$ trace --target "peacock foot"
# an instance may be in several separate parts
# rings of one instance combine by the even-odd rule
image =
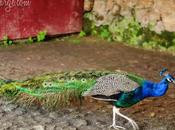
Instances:
[[[114,124],[109,127],[112,128],[119,130],[122,129],[122,130],[126,130],[127,129],[121,126],[118,126]]]
[[[133,127],[133,130],[139,130],[139,127],[135,121],[131,119],[130,121],[129,119],[129,121]]]

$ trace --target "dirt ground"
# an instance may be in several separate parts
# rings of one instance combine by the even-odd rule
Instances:
[[[169,54],[157,52],[148,51],[141,49],[134,48],[126,46],[116,43],[107,43],[101,40],[93,38],[82,38],[79,44],[71,43],[71,40],[60,40],[47,42],[40,44],[27,45],[13,46],[5,48],[0,48],[0,77],[3,77],[7,79],[25,79],[35,75],[46,73],[53,72],[68,70],[95,69],[100,70],[118,70],[118,69],[130,72],[133,72],[144,77],[149,80],[158,81],[162,78],[159,75],[159,71],[164,67],[168,68],[170,72],[175,71],[175,57]],[[137,121],[141,129],[150,130],[175,130],[175,88],[172,84],[166,96],[159,98],[155,98],[147,99],[140,103],[130,108],[121,111],[131,117]],[[105,103],[88,100],[82,108],[81,106],[82,111],[90,110],[95,113],[99,114],[101,109],[109,113],[109,119],[112,119],[112,115],[111,106],[106,105]],[[111,120],[104,122],[110,126]]]

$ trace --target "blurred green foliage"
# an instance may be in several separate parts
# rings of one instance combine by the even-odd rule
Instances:
[[[140,23],[133,17],[129,18],[126,18],[122,17],[119,19],[114,20],[110,25],[96,26],[94,22],[91,19],[90,21],[91,13],[88,13],[84,15],[84,25],[83,30],[86,35],[93,35],[98,36],[109,41],[113,41],[122,42],[131,45],[138,46],[150,49],[169,50],[173,52],[174,51],[175,53],[175,32],[172,32],[164,31],[159,34],[154,31],[155,24],[153,23],[149,23],[147,27],[142,27]]]
[[[82,37],[86,36],[86,33],[82,30],[79,34],[80,37]]]
[[[14,41],[10,40],[8,36],[7,35],[3,37],[2,41],[0,41],[0,46],[9,46],[14,44],[18,44],[23,43],[21,44],[26,43],[31,44],[37,42],[41,42],[46,40],[47,32],[45,31],[39,31],[36,37],[29,37],[27,40],[19,42],[20,41]]]
[[[37,38],[37,42],[40,42],[45,40],[46,38],[47,32],[45,31],[40,31],[39,33],[38,31]]]
[[[34,41],[35,40],[31,37],[28,38],[28,43],[32,44]]]
[[[8,46],[13,44],[13,42],[14,41],[10,40],[8,36],[4,36],[3,39],[3,43],[2,41],[1,45]]]

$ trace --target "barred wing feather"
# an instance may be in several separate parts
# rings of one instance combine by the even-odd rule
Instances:
[[[96,84],[90,89],[83,94],[83,96],[89,96],[100,95],[109,96],[122,92],[128,92],[133,90],[140,86],[139,83],[136,82],[131,79],[125,74],[108,74],[110,75],[103,76],[98,79],[97,80]]]

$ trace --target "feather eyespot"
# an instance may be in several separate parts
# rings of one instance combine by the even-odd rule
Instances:
[[[65,80],[63,77],[58,78],[59,81],[62,82]]]
[[[72,76],[71,81],[75,81],[76,79],[77,78],[73,77]]]
[[[43,87],[48,88],[49,87],[53,87],[53,83],[51,82],[43,82],[42,86],[43,84]]]
[[[86,82],[86,79],[82,78],[81,80],[82,82]]]
[[[48,86],[51,87],[52,87],[52,83],[49,83]]]
[[[48,83],[47,82],[43,82],[42,86],[46,88],[47,86],[48,88]]]

